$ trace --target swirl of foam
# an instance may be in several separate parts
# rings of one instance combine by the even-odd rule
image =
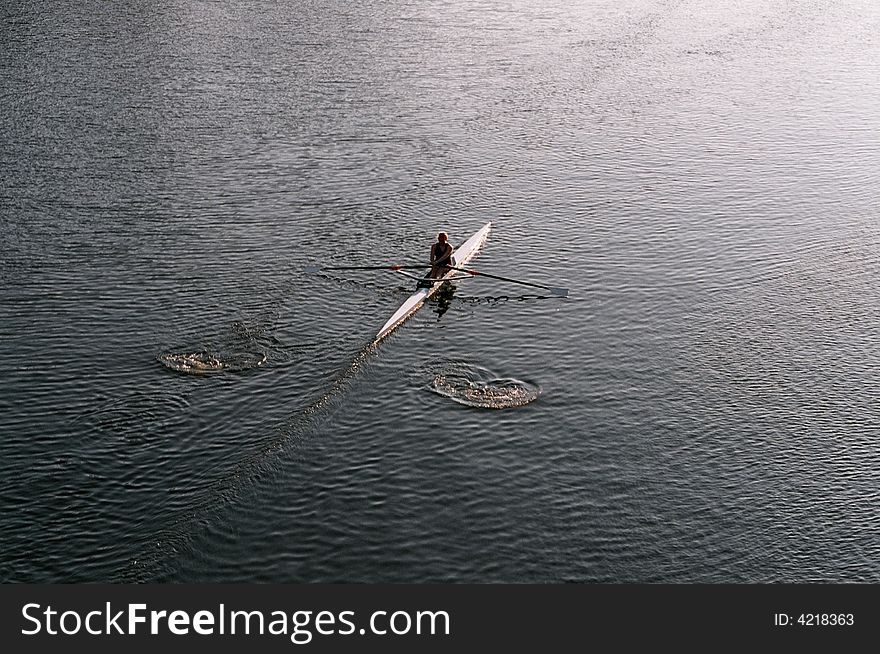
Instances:
[[[542,393],[539,386],[517,379],[500,377],[487,369],[470,364],[450,364],[433,372],[433,378],[429,387],[435,393],[470,407],[498,409],[520,407],[533,401]]]
[[[176,371],[191,374],[209,374],[224,371],[239,371],[261,366],[266,360],[266,355],[262,353],[251,353],[247,352],[231,354],[227,356],[217,355],[202,351],[193,353],[172,353],[159,355],[158,360],[165,366]]]
[[[181,372],[195,374],[202,374],[222,371],[225,367],[222,361],[216,357],[206,352],[196,352],[194,353],[172,353],[159,355],[158,359],[162,364],[171,369]]]

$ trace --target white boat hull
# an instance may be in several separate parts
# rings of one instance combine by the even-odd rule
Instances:
[[[452,270],[428,288],[420,288],[408,298],[377,333],[374,342],[378,342],[413,314],[441,285],[443,280],[456,277],[462,273]],[[488,236],[491,226],[491,222],[485,225],[456,249],[453,255],[457,267],[462,267],[470,261],[480,249]]]

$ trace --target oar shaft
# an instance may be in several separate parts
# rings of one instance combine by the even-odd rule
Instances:
[[[465,272],[474,276],[481,276],[517,284],[550,290],[555,292],[564,291],[567,293],[567,289],[562,289],[541,284],[524,281],[487,273],[484,273],[473,269],[459,268],[455,267],[454,270]]]
[[[308,266],[305,272],[316,272],[322,270],[389,270],[398,272],[415,279],[422,279],[408,273],[403,272],[404,269],[412,269],[425,270],[432,267],[426,264],[395,265],[371,266]],[[470,276],[481,276],[531,287],[549,290],[552,294],[564,297],[568,295],[568,289],[555,287],[482,272],[472,269],[457,267],[447,267],[450,269],[465,273]]]
[[[412,269],[426,269],[431,267],[430,264],[414,265],[400,265],[395,264],[391,265],[371,266],[311,266],[310,269],[315,270],[389,270]]]

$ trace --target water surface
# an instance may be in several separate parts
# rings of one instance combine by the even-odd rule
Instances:
[[[867,0],[751,0],[724,7],[688,0],[449,2],[83,2],[74,11],[57,3],[11,2],[4,8],[0,126],[0,434],[0,577],[6,581],[151,581],[876,582],[880,576],[878,356],[880,241],[878,226],[880,6]],[[494,231],[473,265],[488,272],[571,289],[567,299],[485,277],[459,282],[446,307],[431,303],[375,348],[369,345],[377,330],[412,290],[410,280],[391,272],[305,273],[306,266],[420,262],[441,228],[458,244],[491,219]]]

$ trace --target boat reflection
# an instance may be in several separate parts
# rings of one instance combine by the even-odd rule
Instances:
[[[436,304],[434,311],[437,315],[438,320],[446,313],[454,297],[456,286],[448,281],[444,281],[440,285],[437,291],[432,296],[432,300]]]

